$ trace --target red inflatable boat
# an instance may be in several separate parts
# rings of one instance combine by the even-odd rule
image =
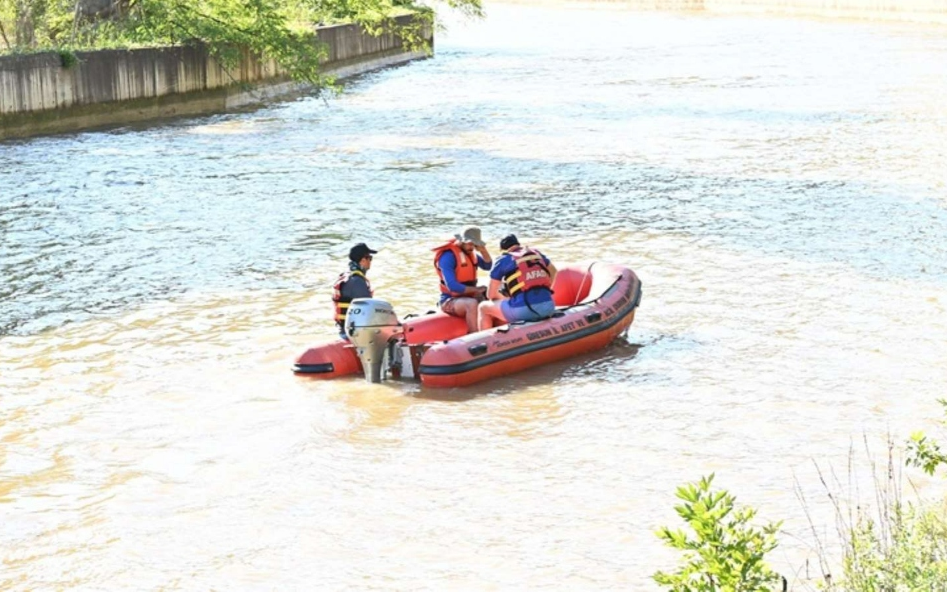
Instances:
[[[380,300],[360,299],[353,302],[346,319],[347,332],[352,342],[338,340],[309,349],[296,360],[293,370],[296,374],[322,378],[331,378],[364,372],[369,381],[376,382],[388,376],[395,378],[419,377],[423,385],[434,387],[466,386],[487,379],[507,375],[548,363],[603,348],[632,324],[641,296],[641,284],[634,272],[626,267],[601,262],[586,266],[565,266],[558,271],[553,288],[557,311],[549,318],[540,321],[515,323],[467,335],[465,320],[438,312],[407,318],[399,322],[389,304]]]

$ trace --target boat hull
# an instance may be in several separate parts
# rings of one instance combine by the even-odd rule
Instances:
[[[348,341],[337,339],[337,340],[310,348],[296,359],[293,366],[293,372],[298,375],[303,375],[314,378],[325,379],[331,379],[349,375],[362,373],[362,365],[354,349]]]
[[[419,371],[422,384],[432,387],[463,387],[488,379],[511,374],[570,357],[604,348],[632,324],[641,295],[641,283],[629,268],[605,264],[593,264],[587,271],[590,277],[588,293],[599,296],[559,310],[552,318],[537,322],[517,323],[465,336],[432,346],[422,356]]]

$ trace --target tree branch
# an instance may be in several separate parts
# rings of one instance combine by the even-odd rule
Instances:
[[[79,23],[80,15],[80,0],[76,0],[74,12],[74,19],[71,37],[70,38],[70,45],[71,47],[74,43]]]
[[[231,28],[249,36],[252,32],[250,30],[236,26],[211,15],[206,14],[189,6],[185,3],[177,2],[173,4],[180,9],[186,10],[198,17],[212,21],[224,27]]]
[[[0,22],[0,36],[1,34],[6,45],[8,50],[12,49],[11,45],[8,39],[3,26],[2,22]]]

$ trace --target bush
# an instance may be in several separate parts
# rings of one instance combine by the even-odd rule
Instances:
[[[939,443],[927,437],[924,433],[919,431],[912,434],[911,439],[908,443],[908,464],[922,468],[928,475],[933,475],[940,465],[947,465],[947,456],[941,451]],[[944,409],[945,417],[947,417],[947,400],[939,398],[938,402]],[[941,422],[947,424],[947,419]]]
[[[76,55],[70,50],[62,49],[58,51],[61,61],[61,65],[64,69],[68,69],[74,66],[78,63],[78,59]]]
[[[902,592],[924,591],[939,592],[947,590],[947,523],[944,519],[943,507],[917,508],[911,505],[892,507],[891,523],[884,527],[865,515],[860,515],[854,527],[848,534],[848,542],[843,563],[843,579],[837,589],[847,592]]]
[[[655,572],[653,579],[673,592],[770,592],[785,588],[785,580],[769,568],[764,560],[765,555],[777,547],[776,535],[782,523],[771,523],[757,529],[749,525],[758,512],[751,508],[736,508],[734,496],[725,491],[714,492],[710,489],[714,474],[697,482],[679,487],[675,495],[685,503],[674,508],[695,534],[692,539],[683,531],[662,527],[656,534],[668,545],[684,552],[684,563],[675,573]]]
[[[889,437],[887,464],[877,467],[865,440],[865,451],[870,462],[873,481],[870,501],[851,498],[851,485],[848,495],[841,495],[842,485],[834,474],[829,485],[821,469],[816,465],[820,478],[835,511],[837,536],[841,546],[841,562],[832,561],[821,538],[816,536],[822,573],[821,590],[834,592],[947,592],[947,504],[913,503],[903,501],[901,475],[895,457],[895,445]],[[859,482],[854,470],[856,460],[853,448],[849,454],[848,484]],[[829,565],[838,565],[840,573],[834,578]],[[923,464],[913,462],[914,457],[909,450],[909,464]],[[797,485],[797,495],[806,504]],[[809,518],[814,534],[818,531]]]

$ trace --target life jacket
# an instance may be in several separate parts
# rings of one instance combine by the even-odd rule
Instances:
[[[456,239],[452,239],[451,241],[434,249],[434,265],[440,281],[440,290],[442,294],[446,294],[452,297],[458,297],[463,296],[463,293],[451,292],[444,279],[443,273],[438,264],[439,259],[444,252],[451,251],[454,255],[457,264],[455,270],[455,276],[458,281],[467,286],[477,286],[477,275],[476,254],[472,260],[461,248]]]
[[[373,295],[373,291],[367,277],[361,269],[351,269],[348,271],[340,274],[338,278],[333,285],[333,293],[332,300],[335,305],[335,319],[336,323],[340,328],[344,326],[346,314],[351,302],[351,298],[347,298],[342,295],[342,287],[354,274],[363,277],[371,295]]]
[[[513,260],[516,265],[516,269],[502,278],[505,290],[510,297],[520,292],[525,293],[538,288],[545,288],[551,291],[550,273],[544,262],[541,253],[524,246],[519,250],[506,252]]]

